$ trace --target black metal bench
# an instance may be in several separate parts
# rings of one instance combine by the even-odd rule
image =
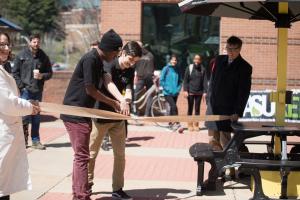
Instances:
[[[246,140],[242,143],[244,144],[248,144],[253,145],[251,144],[256,145],[271,145],[272,143],[271,141],[267,141],[255,140]],[[292,146],[300,145],[300,142],[289,141],[288,140],[287,145],[294,145]]]
[[[241,161],[237,161],[236,164],[240,165],[240,166],[239,170],[243,171],[243,172],[253,176],[255,182],[253,198],[250,199],[253,200],[269,200],[270,198],[265,195],[262,188],[261,176],[259,171],[262,170],[280,170],[281,178],[281,194],[280,199],[287,199],[287,183],[289,172],[292,170],[299,170],[300,168],[300,161],[280,160],[270,160],[250,159],[241,159]]]
[[[204,163],[207,162],[211,163],[213,169],[213,164],[214,155],[212,149],[210,145],[205,143],[197,143],[192,146],[191,146],[189,150],[190,154],[194,159],[197,163],[198,166],[197,183],[196,195],[198,196],[202,195],[205,189],[203,188],[205,187],[203,182],[204,176]]]
[[[273,163],[278,163],[278,161],[271,162],[277,157],[271,153],[256,153],[240,152],[237,148],[237,146],[231,146],[231,148],[227,148],[223,151],[213,151],[210,145],[206,143],[197,143],[192,145],[189,150],[190,154],[197,163],[198,166],[197,183],[196,195],[199,196],[203,195],[204,192],[208,190],[216,190],[216,182],[218,177],[222,176],[222,171],[223,173],[225,167],[229,167],[241,165],[241,159],[248,162],[253,164],[253,162],[257,161],[261,161],[258,163],[265,163],[265,168],[268,169],[272,168],[272,166],[267,165]],[[208,178],[204,183],[204,165],[206,161],[212,166],[208,174]],[[300,160],[300,154],[289,154],[289,158],[293,160]],[[291,164],[288,161],[287,164]]]
[[[229,167],[233,167],[238,163],[236,162],[241,162],[241,159],[246,159],[248,158],[252,160],[259,159],[269,161],[279,157],[281,157],[270,153],[243,153],[241,150],[244,144],[244,141],[248,139],[264,135],[273,136],[275,135],[280,136],[282,141],[286,141],[286,136],[300,136],[300,128],[292,126],[290,127],[265,126],[265,124],[259,123],[236,123],[232,125],[234,134],[230,141],[222,151],[213,151],[209,144],[205,143],[196,143],[190,147],[190,154],[198,164],[197,192],[196,195],[202,195],[204,190],[214,190],[217,178],[221,176],[224,168]],[[209,172],[208,179],[205,183],[203,182],[204,168],[204,163],[207,162],[211,164],[211,168]],[[289,159],[291,155],[287,155]],[[299,158],[294,160],[300,160]],[[300,154],[296,154],[299,156]]]
[[[239,159],[238,154],[239,156],[238,151],[233,148],[234,149],[227,149],[224,151],[213,151],[210,145],[206,143],[197,143],[193,145],[192,145],[189,150],[190,154],[194,159],[197,163],[198,166],[197,185],[196,195],[198,196],[202,195],[205,190],[215,190],[216,188],[216,179],[222,175],[223,168],[227,166],[232,166]],[[204,183],[203,179],[204,177],[204,163],[206,162],[210,163],[211,167],[210,171],[209,172],[207,181]]]
[[[267,141],[263,140],[265,141],[259,140],[247,140],[243,141],[243,144],[246,145],[266,145],[267,147],[267,152],[269,153],[273,153],[273,145],[274,145],[272,141]],[[291,153],[300,153],[300,142],[291,141],[287,141],[287,145],[292,146],[295,146],[291,148]]]

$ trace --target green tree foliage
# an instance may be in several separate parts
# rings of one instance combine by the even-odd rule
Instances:
[[[8,14],[9,17],[24,29],[24,33],[28,35],[32,33],[40,33],[45,34],[56,32],[62,32],[57,22],[58,18],[59,9],[57,0],[10,0],[6,2]],[[58,34],[53,34],[56,35]]]

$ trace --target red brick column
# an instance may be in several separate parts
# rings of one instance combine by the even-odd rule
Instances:
[[[121,36],[124,41],[135,40],[141,40],[141,30],[142,8],[142,2],[139,0],[126,1],[118,0],[101,0],[101,24],[100,29],[102,34],[112,28]]]
[[[45,102],[49,102],[61,104],[63,100],[68,84],[73,72],[71,71],[57,71],[53,73],[53,78],[45,82],[44,92],[43,93],[43,101]]]
[[[226,42],[227,38],[233,35],[240,37],[244,42],[241,54],[253,67],[253,73],[252,77],[256,79],[265,79],[267,83],[268,81],[277,78],[277,30],[275,27],[273,22],[269,22],[264,20],[252,20],[242,19],[226,18],[222,18],[220,28],[220,50],[221,54]],[[288,68],[287,77],[289,79],[299,79],[300,69],[299,62],[300,64],[300,57],[297,55],[300,50],[300,24],[295,22],[289,30],[288,49],[288,63],[287,70]],[[268,87],[264,89],[272,89]]]

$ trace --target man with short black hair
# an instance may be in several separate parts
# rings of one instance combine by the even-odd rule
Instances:
[[[30,36],[30,41],[28,47],[25,47],[16,57],[12,71],[13,76],[15,79],[21,94],[21,98],[28,100],[32,100],[41,101],[44,87],[44,82],[48,80],[52,77],[52,69],[50,61],[48,57],[42,49],[40,49],[40,34],[34,34]],[[40,114],[36,115],[30,115],[23,118],[23,128],[25,139],[26,147],[28,144],[28,140],[29,132],[28,127],[31,122],[31,130],[32,148],[43,150],[45,149],[45,146],[41,144],[39,131],[40,125]]]
[[[103,61],[110,62],[117,56],[122,45],[122,38],[112,29],[104,34],[97,48],[92,49],[81,58],[76,67],[73,74],[66,92],[63,103],[64,105],[68,105],[82,107],[93,108],[96,101],[104,103],[112,107],[113,109],[118,111],[120,108],[120,103],[106,96],[101,92],[99,90],[104,82],[102,77],[104,72],[103,65]],[[66,115],[61,115],[61,119],[62,119],[69,135],[72,147],[74,151],[73,172],[72,180],[73,200],[90,200],[91,191],[88,185],[88,168],[87,168],[89,160],[89,145],[90,135],[92,128],[92,123],[91,118]]]
[[[217,56],[211,74],[211,78],[209,83],[207,107],[206,115],[232,115],[232,120],[219,121],[215,122],[205,122],[206,127],[208,128],[209,142],[212,146],[214,150],[222,150],[229,141],[231,137],[232,128],[231,127],[231,121],[236,121],[242,116],[250,93],[251,85],[252,66],[247,61],[242,58],[240,54],[242,46],[242,40],[234,35],[228,38],[226,46],[227,55],[223,55]]]

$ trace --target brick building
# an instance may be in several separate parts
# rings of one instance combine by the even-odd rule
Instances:
[[[228,37],[234,34],[242,38],[244,43],[242,54],[253,66],[253,79],[254,89],[273,89],[276,84],[277,62],[277,31],[275,28],[273,23],[265,21],[253,21],[240,19],[224,18],[220,19],[220,32],[219,48],[221,52],[225,44]],[[155,4],[173,4],[177,6],[178,0],[102,0],[101,12],[101,34],[110,28],[114,28],[121,35],[124,40],[143,40],[142,32],[145,27],[143,27],[143,7]],[[294,23],[289,31],[288,62],[288,84],[289,88],[299,88],[300,84],[300,56],[297,56],[300,51],[300,22]]]
[[[115,29],[125,41],[134,40],[140,40],[144,42],[149,43],[157,57],[158,63],[158,68],[162,67],[164,56],[171,50],[180,55],[187,48],[192,52],[200,52],[204,54],[209,58],[209,52],[214,51],[222,52],[224,46],[228,37],[234,35],[241,37],[244,42],[242,52],[242,56],[253,65],[253,82],[252,89],[275,89],[276,85],[277,61],[277,32],[273,23],[265,21],[255,21],[227,18],[215,19],[217,18],[202,18],[195,16],[179,13],[177,4],[179,0],[101,0],[101,19],[100,30],[102,34],[111,28]],[[293,24],[289,30],[288,53],[288,89],[299,89],[300,85],[300,57],[297,55],[300,50],[300,22]],[[184,105],[185,101],[181,95],[179,102],[179,107],[180,113],[185,113],[186,109]],[[163,35],[159,32],[165,32]],[[68,76],[65,74],[59,76]]]

